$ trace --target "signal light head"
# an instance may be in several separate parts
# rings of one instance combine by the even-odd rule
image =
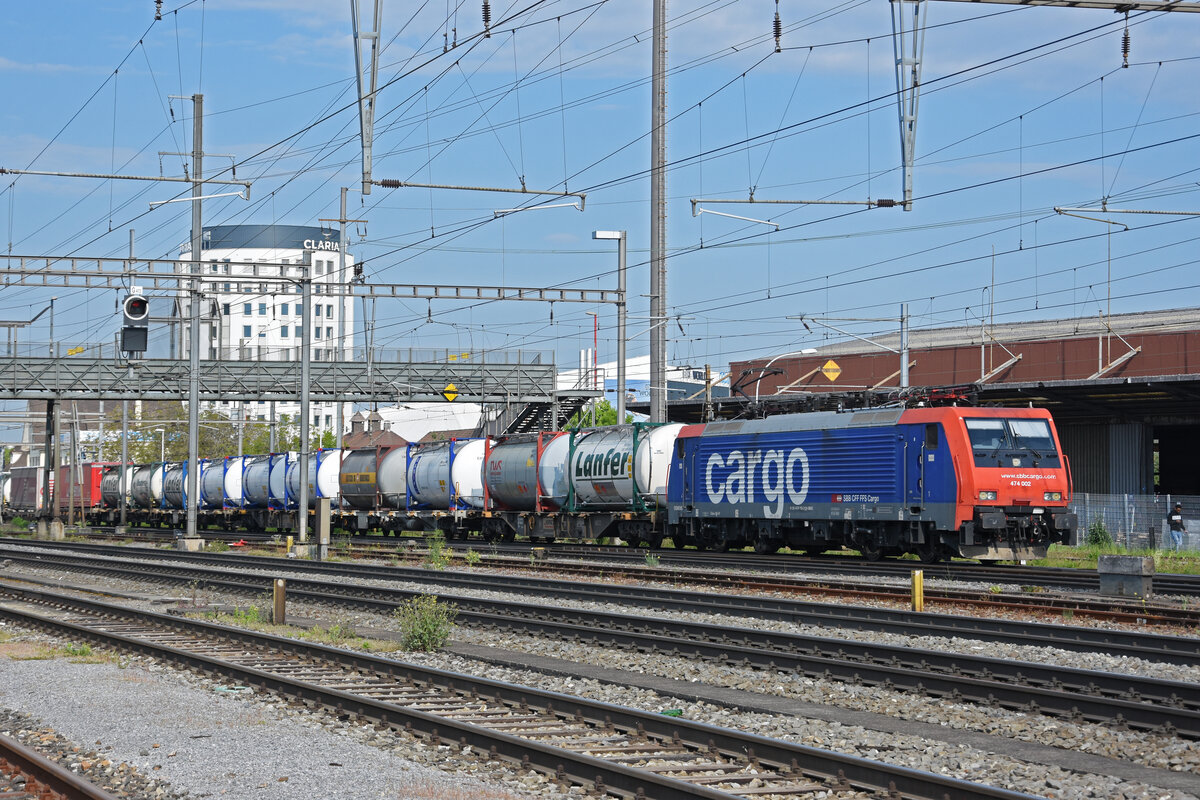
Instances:
[[[149,306],[148,301],[144,296],[138,295],[131,295],[126,297],[123,306],[123,311],[126,323],[135,322],[139,322],[147,319],[149,312]]]

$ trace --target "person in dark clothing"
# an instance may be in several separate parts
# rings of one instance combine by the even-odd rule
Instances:
[[[1177,551],[1182,550],[1183,536],[1187,531],[1183,518],[1183,512],[1181,503],[1175,503],[1173,510],[1169,514],[1168,520],[1172,546],[1172,550]]]

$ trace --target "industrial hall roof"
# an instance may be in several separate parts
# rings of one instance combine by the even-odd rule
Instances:
[[[899,332],[862,341],[839,342],[792,353],[732,363],[729,373],[735,396],[713,400],[712,414],[719,418],[882,405],[893,402],[922,403],[922,386],[933,391],[923,393],[1003,406],[1034,405],[1049,408],[1056,418],[1100,422],[1150,422],[1156,424],[1200,425],[1200,309],[1177,309],[1167,311],[997,325],[912,330],[909,339],[909,385],[918,389],[900,389],[900,365],[899,346]],[[668,402],[668,417],[675,421],[700,421],[706,417],[702,399]],[[640,404],[631,404],[630,411],[641,412]]]

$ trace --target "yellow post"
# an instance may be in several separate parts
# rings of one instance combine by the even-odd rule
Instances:
[[[272,622],[277,625],[281,625],[286,624],[286,579],[275,579],[273,586],[273,615]]]
[[[923,579],[923,570],[912,570],[912,586],[911,590],[912,608],[913,612],[922,612],[924,608]]]
[[[286,553],[291,553],[293,548],[294,540],[294,536],[290,535],[286,537]]]

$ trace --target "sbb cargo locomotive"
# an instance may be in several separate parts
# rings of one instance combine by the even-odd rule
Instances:
[[[957,556],[994,560],[1040,557],[1052,542],[1073,542],[1078,520],[1070,510],[1070,471],[1049,413],[1040,409],[929,407],[822,412],[692,425],[639,423],[613,427],[344,451],[324,449],[309,459],[308,490],[311,505],[329,497],[335,525],[351,531],[443,530],[450,538],[476,532],[490,540],[618,537],[626,542],[656,546],[669,537],[675,545],[718,550],[749,546],[764,554],[785,546],[814,553],[843,548],[859,549],[867,558],[913,553],[926,560]],[[258,529],[294,527],[300,476],[294,453],[203,461],[198,508],[202,524]],[[176,463],[125,467],[131,478],[131,520],[176,524],[187,503],[183,467]],[[119,501],[119,465],[106,472],[100,497],[86,516],[112,521]]]

